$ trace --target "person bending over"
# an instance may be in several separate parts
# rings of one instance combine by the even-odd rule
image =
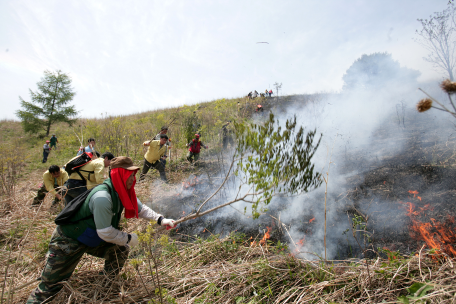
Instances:
[[[130,248],[138,244],[137,234],[120,231],[119,224],[123,210],[126,219],[133,218],[141,218],[149,220],[156,220],[159,225],[174,227],[174,220],[165,218],[140,202],[135,193],[134,187],[136,182],[135,175],[139,168],[133,165],[132,159],[121,156],[111,160],[110,177],[93,189],[77,213],[71,217],[71,224],[57,226],[52,234],[47,255],[47,261],[41,275],[41,282],[29,297],[27,303],[32,304],[41,303],[53,296],[64,287],[62,282],[70,277],[78,264],[84,253],[97,257],[105,259],[104,267],[102,274],[113,276],[119,274],[127,259]]]

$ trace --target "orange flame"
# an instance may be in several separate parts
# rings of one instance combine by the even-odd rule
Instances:
[[[182,189],[186,189],[190,187],[192,187],[198,184],[200,181],[195,175],[190,181],[186,181],[182,182]]]
[[[454,223],[454,218],[448,215],[447,224],[439,222],[433,218],[430,219],[432,223],[424,223],[417,219],[418,216],[422,215],[425,211],[434,209],[428,204],[417,208],[420,210],[416,210],[414,204],[409,202],[405,203],[407,212],[407,216],[409,216],[412,222],[410,234],[413,239],[420,241],[424,241],[429,248],[433,248],[446,253],[453,257],[456,256],[456,251],[451,244],[456,244],[456,234],[449,229],[449,226]]]
[[[311,219],[310,218],[309,223],[312,223],[315,219],[315,217]]]
[[[262,239],[263,240],[260,240],[258,244],[261,246],[266,244],[266,240],[270,238],[270,235],[271,227],[267,227],[267,231],[264,235]],[[257,245],[256,241],[252,241],[250,244],[250,246],[255,246]],[[249,238],[252,239],[252,238],[253,237]]]
[[[267,242],[265,241],[270,238],[270,234],[271,228],[269,227],[267,227],[267,231],[264,235],[262,239],[263,240],[260,240],[259,244],[262,245],[263,245]]]
[[[410,190],[407,192],[414,195],[415,198],[416,196],[419,192],[415,190],[414,191]]]

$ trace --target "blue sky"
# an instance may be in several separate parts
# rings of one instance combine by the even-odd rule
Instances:
[[[440,80],[443,76],[422,59],[427,51],[413,40],[420,25],[416,18],[428,18],[432,13],[446,8],[448,0],[424,1],[391,1],[387,0],[355,1],[271,1],[267,0],[255,1],[95,1],[45,1],[2,0],[0,4],[0,71],[2,118],[16,118],[14,113],[20,108],[19,96],[29,101],[29,89],[36,90],[36,83],[41,79],[44,70],[61,70],[73,79],[73,86],[77,94],[73,100],[82,117],[98,117],[103,113],[115,115],[132,113],[222,98],[240,97],[255,89],[262,92],[276,82],[283,83],[282,94],[292,94],[337,91],[342,88],[342,76],[352,63],[363,54],[388,51],[401,65],[421,71],[420,81]],[[270,44],[256,44],[264,41]]]

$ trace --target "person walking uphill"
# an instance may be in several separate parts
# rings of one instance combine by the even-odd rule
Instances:
[[[42,202],[48,192],[54,196],[55,198],[52,206],[57,206],[63,197],[62,195],[63,189],[55,190],[59,187],[62,187],[69,177],[65,170],[60,168],[56,165],[51,165],[47,171],[43,175],[43,183],[38,191],[37,195],[33,201],[32,206],[39,206]]]
[[[206,149],[208,148],[207,144],[206,146],[199,140],[200,136],[199,134],[195,134],[195,138],[189,143],[185,146],[189,147],[189,151],[187,155],[187,160],[191,163],[193,163],[193,159],[195,162],[199,160],[199,155],[201,147],[202,146]]]
[[[93,188],[98,185],[102,183],[104,179],[103,175],[104,173],[104,168],[109,167],[111,161],[114,157],[113,153],[108,152],[104,152],[100,158],[89,160],[86,164],[81,167],[75,172],[70,175],[68,181],[64,184],[68,190],[65,196],[65,205],[82,193]],[[71,162],[81,156],[77,156],[70,160],[67,164]]]
[[[58,143],[58,140],[55,134],[54,133],[50,139],[50,148],[55,147],[53,148],[57,149],[56,143]]]
[[[69,220],[71,224],[58,224],[51,237],[47,254],[47,260],[41,275],[41,282],[29,297],[27,303],[32,304],[41,303],[53,296],[64,287],[62,281],[67,280],[72,274],[85,252],[86,253],[106,260],[101,275],[117,276],[127,260],[130,248],[138,244],[138,236],[133,233],[122,232],[119,227],[122,213],[125,208],[125,218],[141,218],[155,221],[162,226],[174,227],[174,220],[165,218],[140,202],[135,193],[134,187],[136,182],[135,175],[139,168],[135,166],[130,158],[123,156],[112,159],[111,163],[110,178],[92,190],[79,209]],[[65,214],[66,208],[57,217],[56,221]]]
[[[50,141],[48,139],[43,146],[43,158],[42,163],[46,163],[47,161],[47,159],[51,149],[49,145]]]
[[[145,176],[151,167],[156,169],[160,172],[160,177],[165,183],[167,180],[163,164],[160,161],[161,157],[165,154],[167,149],[165,144],[168,140],[168,136],[165,134],[160,134],[160,140],[147,141],[143,143],[144,146],[148,146],[148,150],[144,156],[144,163],[141,175],[140,176],[140,181],[144,180]]]

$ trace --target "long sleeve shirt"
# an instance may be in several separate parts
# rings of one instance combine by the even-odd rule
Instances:
[[[98,236],[103,240],[107,242],[124,246],[128,240],[128,233],[115,229],[111,224],[113,215],[120,212],[120,205],[118,210],[113,210],[113,205],[110,193],[106,191],[99,191],[91,197],[89,204],[89,208],[94,217],[94,220]],[[137,199],[138,207],[138,214],[139,218],[157,221],[162,215],[155,212],[147,206],[142,204],[139,199]]]
[[[164,156],[167,156],[168,154],[168,149],[170,145],[170,143],[169,139],[165,142],[166,150]],[[160,140],[160,137],[161,133],[159,133],[152,139],[155,140]]]
[[[48,169],[43,175],[43,179],[46,190],[50,193],[55,196],[56,192],[55,187],[56,183],[60,188],[68,179],[68,174],[64,169],[60,169],[60,176],[56,178],[52,176]]]
[[[87,189],[89,190],[100,184],[104,182],[104,159],[100,158],[93,160],[88,163],[80,168],[79,172],[84,178],[87,182]],[[76,172],[70,175],[69,179],[82,180],[79,174]]]
[[[166,153],[167,149],[166,145],[160,145],[160,140],[154,140],[149,143],[148,141],[147,141],[142,144],[146,146],[149,144],[148,150],[144,156],[145,159],[150,163],[154,163],[160,159]]]
[[[50,152],[50,148],[48,144],[47,143],[43,145],[43,150],[48,153]]]

